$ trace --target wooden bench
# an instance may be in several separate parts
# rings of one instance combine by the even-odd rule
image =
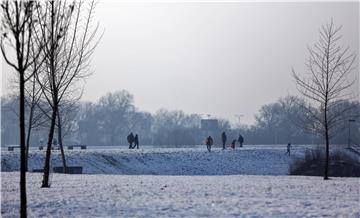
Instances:
[[[81,166],[67,166],[65,170],[65,173],[68,174],[82,174],[83,167]],[[64,173],[62,165],[61,167],[53,167],[53,172],[56,173]],[[39,173],[43,173],[43,169],[33,169],[32,172]]]
[[[60,146],[53,146],[52,145],[51,150],[60,150]],[[44,148],[44,146],[39,146],[39,148],[38,146],[39,150],[43,150]]]
[[[8,151],[14,151],[15,147],[16,148],[20,149],[20,146],[8,146]]]
[[[82,150],[87,148],[87,146],[85,145],[69,145],[67,146],[68,150],[72,150],[77,147],[81,149]]]
[[[67,166],[65,169],[65,173],[68,174],[82,174],[82,168],[83,170],[82,166]],[[62,165],[61,167],[53,167],[53,171],[56,173],[64,173]]]
[[[51,148],[51,150],[60,150],[60,146],[54,146],[54,144]]]

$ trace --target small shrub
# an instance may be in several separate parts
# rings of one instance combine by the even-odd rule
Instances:
[[[314,149],[308,149],[306,150],[303,158],[299,158],[293,159],[291,163],[290,162],[289,173],[291,175],[321,176],[325,175],[324,174],[325,160],[325,150],[318,147]],[[330,152],[329,163],[329,177],[360,177],[360,163],[359,159],[343,151],[339,150],[335,150]]]

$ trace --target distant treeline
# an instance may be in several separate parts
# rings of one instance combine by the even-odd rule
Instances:
[[[130,132],[137,133],[139,137],[140,145],[178,146],[202,144],[207,134],[211,134],[216,144],[220,144],[222,131],[226,132],[229,144],[241,134],[245,140],[245,144],[284,144],[290,141],[294,144],[322,144],[321,138],[315,133],[306,132],[302,125],[302,117],[306,116],[305,111],[301,105],[302,101],[296,97],[288,96],[269,104],[263,105],[255,116],[256,121],[254,125],[244,125],[232,127],[229,121],[224,119],[219,119],[219,128],[209,133],[201,129],[201,114],[187,114],[180,110],[174,110],[160,109],[154,114],[137,110],[134,104],[133,97],[126,89],[112,93],[108,93],[96,102],[82,102],[74,104],[71,110],[67,111],[63,116],[67,116],[63,124],[63,137],[64,144],[84,144],[92,146],[100,146],[127,145],[126,137]],[[18,144],[19,134],[17,111],[18,111],[18,102],[15,97],[6,96],[1,98],[1,142],[2,146],[13,144]],[[353,143],[359,143],[360,129],[359,120],[349,123],[348,119],[358,118],[360,107],[359,102],[339,102],[339,104],[353,105],[351,110],[347,112],[345,117],[333,135],[333,144],[348,144],[349,124],[352,132],[350,137]],[[47,139],[47,124],[46,119],[33,129],[30,141],[31,146],[37,146]]]

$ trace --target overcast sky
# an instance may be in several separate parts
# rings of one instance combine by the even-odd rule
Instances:
[[[242,114],[241,122],[249,124],[254,123],[254,115],[262,105],[275,101],[280,97],[297,93],[291,74],[291,67],[303,72],[305,60],[308,56],[307,47],[318,40],[318,31],[320,26],[333,18],[335,25],[342,25],[343,43],[350,46],[353,51],[359,54],[359,3],[316,3],[312,2],[300,3],[238,3],[203,2],[191,3],[155,3],[107,1],[98,1],[95,19],[99,21],[105,33],[92,59],[92,67],[94,74],[87,80],[83,100],[94,101],[108,92],[125,89],[134,95],[136,106],[139,110],[153,112],[161,108],[180,109],[188,113],[210,114],[215,117],[221,117],[236,121],[235,114]],[[3,77],[3,93],[6,93],[6,78]],[[9,68],[3,66],[2,69],[7,73]]]

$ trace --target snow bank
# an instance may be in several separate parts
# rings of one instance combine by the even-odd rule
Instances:
[[[336,178],[326,181],[319,177],[287,176],[246,176],[242,175],[222,176],[156,176],[144,175],[140,176],[122,175],[76,175],[54,174],[52,178],[52,188],[40,189],[41,173],[28,173],[27,189],[28,193],[28,211],[29,217],[359,217],[359,178]],[[3,173],[1,175],[2,180],[1,217],[18,217],[19,203],[18,172]]]
[[[285,146],[282,148],[276,148],[267,147],[263,148],[255,147],[243,148],[234,150],[226,149],[227,150],[215,149],[209,153],[203,148],[154,148],[134,150],[122,149],[92,150],[66,150],[67,166],[82,166],[84,174],[112,174],[135,175],[232,175],[236,174],[259,175],[287,175],[290,158],[285,153]],[[15,171],[19,171],[19,153],[15,152],[1,151],[1,170],[4,172]],[[30,151],[29,156],[29,168],[30,172],[34,169],[41,169],[43,166],[45,151]],[[61,159],[59,151],[53,151],[51,163],[53,167],[62,165]],[[304,148],[293,149],[292,155],[302,155],[304,152]]]

